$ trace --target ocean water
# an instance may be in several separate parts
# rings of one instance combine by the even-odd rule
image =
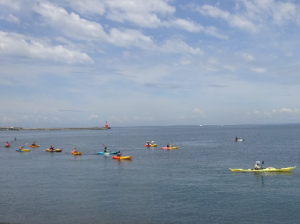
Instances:
[[[47,131],[0,131],[0,223],[147,223],[273,223],[300,223],[300,160],[299,156],[300,144],[300,125],[238,125],[236,126],[201,126],[135,127],[116,127],[109,130]],[[298,166],[292,172],[282,173],[240,173],[230,172],[229,168],[252,168],[256,160],[265,162],[264,166],[281,167]],[[103,143],[112,151],[122,150],[124,155],[133,155],[132,161],[119,161],[96,153],[103,150]],[[15,152],[23,144],[27,148],[34,141],[41,146],[28,152]],[[50,145],[64,150],[60,153],[44,152]],[[180,146],[178,150],[161,150],[168,143]],[[158,147],[150,148],[142,147],[147,140],[157,143]],[[81,156],[70,155],[73,146],[82,152]],[[246,140],[243,142],[231,141],[237,136]],[[4,147],[6,141],[12,142],[10,148]],[[16,136],[17,141],[13,141]]]

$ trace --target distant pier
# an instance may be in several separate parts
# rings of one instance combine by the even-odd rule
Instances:
[[[91,127],[89,128],[24,128],[21,130],[41,130],[45,131],[50,130],[107,130],[111,128],[109,127]]]
[[[24,129],[21,127],[0,127],[0,131],[18,131]]]
[[[56,130],[105,130],[112,129],[109,127],[98,127],[82,128],[30,128],[14,127],[0,127],[0,131],[16,131],[37,130],[41,131]]]
[[[95,127],[79,128],[31,128],[15,127],[0,127],[0,131],[12,131],[29,130],[37,130],[41,131],[56,130],[106,130],[111,129],[107,124],[107,120],[105,126],[106,127]]]

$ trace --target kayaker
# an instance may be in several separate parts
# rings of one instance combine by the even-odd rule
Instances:
[[[49,149],[52,150],[54,150],[54,147],[51,145]]]
[[[150,146],[150,144],[148,140],[146,143],[147,146]]]
[[[168,149],[170,146],[168,142],[167,147]]]
[[[119,151],[118,150],[117,156],[120,157],[121,157],[121,154],[123,154]]]
[[[108,152],[107,147],[103,144],[102,144],[104,147],[104,153]]]
[[[259,170],[261,168],[260,165],[260,161],[256,161],[255,166],[254,164],[254,169],[257,170]]]
[[[8,142],[6,142],[6,146],[10,146]]]
[[[22,148],[24,147],[20,146],[20,150],[24,149]]]
[[[238,141],[238,137],[236,135],[235,141]]]
[[[34,143],[33,141],[32,146],[36,146],[35,141]]]
[[[76,148],[74,146],[74,148],[73,152],[76,153],[78,152]]]

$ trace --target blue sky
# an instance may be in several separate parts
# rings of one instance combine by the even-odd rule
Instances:
[[[216,125],[239,124],[296,123],[300,121],[299,103],[300,99],[300,65],[299,61],[300,44],[300,1],[266,0],[226,0],[222,1],[206,0],[193,1],[165,0],[56,0],[49,1],[21,0],[0,0],[0,126],[47,127],[80,127],[103,126],[107,119],[109,126],[169,125]]]

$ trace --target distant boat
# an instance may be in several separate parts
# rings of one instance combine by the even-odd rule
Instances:
[[[199,125],[200,127],[204,125]]]

